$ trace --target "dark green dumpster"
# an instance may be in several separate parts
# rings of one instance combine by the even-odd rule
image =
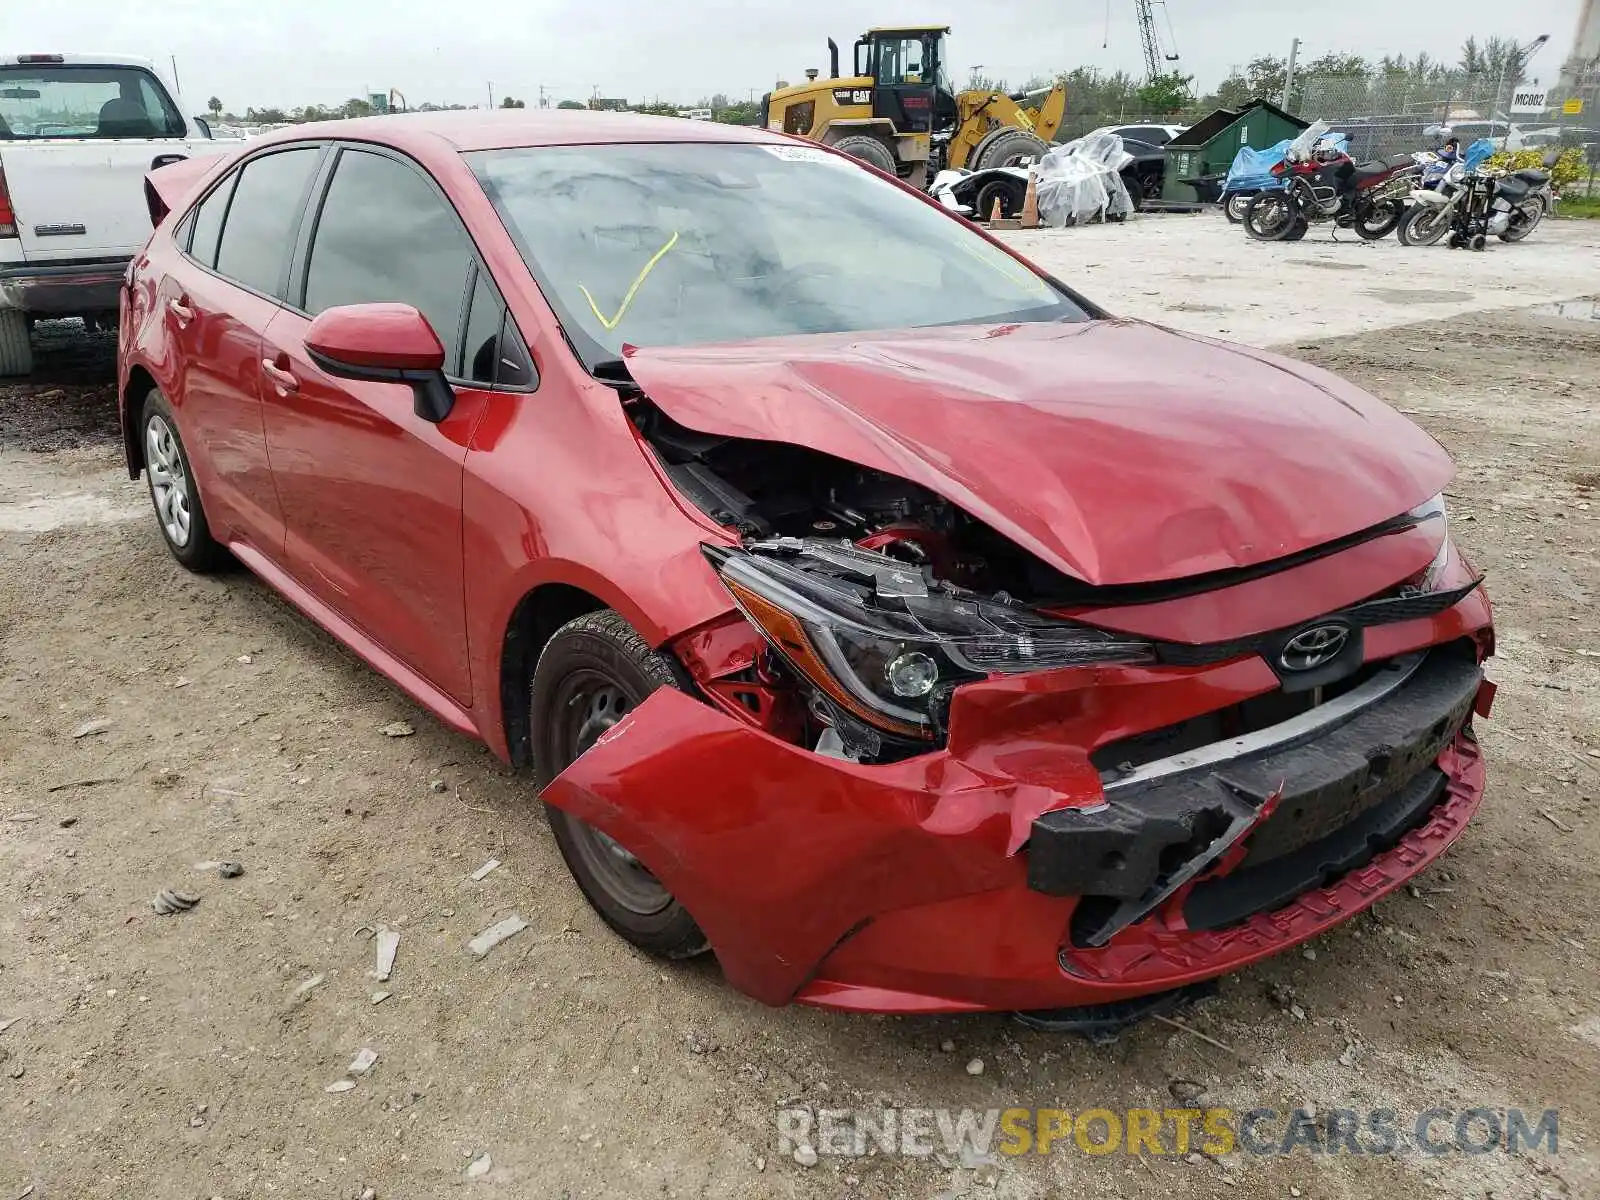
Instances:
[[[1182,181],[1225,175],[1240,148],[1266,149],[1286,139],[1291,139],[1308,127],[1308,123],[1263,100],[1256,100],[1237,108],[1218,108],[1168,143],[1162,195],[1163,206],[1186,206],[1198,204],[1201,199],[1193,185]]]

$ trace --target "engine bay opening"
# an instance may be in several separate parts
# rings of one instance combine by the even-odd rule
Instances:
[[[633,421],[681,494],[713,519],[749,539],[784,537],[841,540],[913,565],[930,567],[935,578],[1003,599],[1038,604],[1067,601],[1084,586],[1055,570],[932,491],[900,478],[797,445],[702,433],[677,424],[642,396],[634,396],[627,406]]]

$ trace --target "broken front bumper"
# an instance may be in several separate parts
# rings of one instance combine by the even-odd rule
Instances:
[[[677,691],[659,690],[550,785],[544,798],[597,826],[630,848],[697,917],[731,982],[759,999],[884,1012],[1055,1008],[1112,1001],[1215,976],[1263,958],[1343,920],[1414,875],[1458,836],[1481,800],[1484,769],[1466,721],[1485,688],[1469,642],[1458,642],[1377,674],[1386,685],[1302,728],[1198,753],[1205,761],[1162,760],[1104,783],[1088,752],[1124,732],[1131,712],[1159,714],[1162,722],[1265,690],[1271,673],[1258,658],[1175,675],[1138,668],[1095,668],[972,686],[952,718],[951,748],[895,764],[868,766],[824,758],[761,733]]]

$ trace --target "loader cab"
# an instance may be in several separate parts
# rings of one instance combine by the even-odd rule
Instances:
[[[856,77],[873,79],[872,116],[889,119],[900,133],[932,133],[951,127],[958,117],[955,97],[948,75],[947,42],[948,26],[921,26],[870,29],[854,45]]]

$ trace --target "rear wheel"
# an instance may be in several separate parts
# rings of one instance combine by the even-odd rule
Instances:
[[[197,573],[211,573],[226,565],[230,557],[226,549],[212,537],[195,479],[170,406],[159,390],[151,390],[145,399],[138,419],[148,487],[162,536],[171,554],[186,568]]]
[[[1297,226],[1306,224],[1286,192],[1269,191],[1260,193],[1251,198],[1246,208],[1243,223],[1248,235],[1255,240],[1276,241],[1289,239]],[[1303,229],[1299,235],[1304,236]]]
[[[855,158],[892,175],[897,173],[897,164],[893,154],[887,145],[876,137],[865,135],[856,135],[843,138],[833,144],[834,149]]]
[[[34,367],[29,334],[30,323],[25,312],[13,309],[0,310],[0,377],[29,375]]]
[[[1501,240],[1509,243],[1521,241],[1534,231],[1541,222],[1545,211],[1543,201],[1535,199],[1520,206],[1520,221],[1515,217],[1506,232],[1500,235]]]
[[[541,790],[657,688],[681,686],[670,659],[651,650],[617,611],[603,610],[579,617],[558,629],[542,652],[532,677],[529,732],[537,782]],[[560,852],[584,895],[604,921],[626,939],[647,952],[671,958],[686,958],[707,949],[706,939],[690,914],[633,854],[601,830],[548,804],[546,813]]]
[[[968,165],[973,171],[1005,166],[1024,166],[1043,157],[1049,148],[1048,144],[1034,134],[1022,129],[1000,129],[989,134],[978,144]]]
[[[1368,208],[1352,224],[1359,237],[1371,241],[1381,240],[1396,228],[1405,209],[1399,200],[1380,202]]]
[[[1409,246],[1429,246],[1437,243],[1450,228],[1452,214],[1447,210],[1422,203],[1418,203],[1407,210],[1397,225],[1397,238],[1403,244]]]

